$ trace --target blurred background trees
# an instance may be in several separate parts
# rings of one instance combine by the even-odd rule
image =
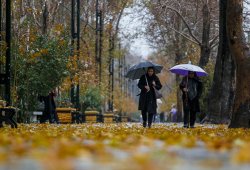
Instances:
[[[82,106],[100,110],[104,112],[117,112],[121,115],[137,113],[137,96],[139,92],[136,86],[137,82],[123,78],[128,68],[142,59],[149,59],[164,66],[163,72],[159,75],[163,85],[162,91],[166,100],[159,106],[159,112],[168,112],[172,104],[176,104],[178,111],[178,121],[182,121],[182,106],[180,98],[181,94],[178,87],[181,77],[169,73],[168,69],[173,65],[190,61],[202,67],[209,73],[208,77],[202,78],[204,85],[204,91],[201,104],[202,111],[199,115],[200,121],[206,117],[210,121],[216,123],[225,123],[229,121],[235,94],[236,85],[235,62],[228,43],[227,21],[228,17],[228,1],[196,0],[105,0],[88,0],[84,1],[74,0],[48,0],[44,1],[16,0],[11,1],[11,30],[12,36],[10,49],[6,47],[7,19],[6,0],[1,0],[0,25],[1,36],[0,41],[0,55],[1,73],[5,73],[6,55],[5,50],[11,49],[11,93],[12,105],[19,107],[23,110],[34,110],[36,105],[36,96],[47,93],[53,89],[57,89],[58,96],[57,101],[60,107],[66,106],[79,107],[76,102],[78,98]],[[150,46],[152,53],[145,57],[140,56],[131,50],[132,42],[141,37]],[[239,14],[243,21],[239,23],[245,37],[249,37],[248,1],[244,1],[243,12]],[[91,107],[89,97],[96,101]],[[130,25],[135,25],[134,29],[128,30]],[[4,89],[1,85],[1,96],[3,96]],[[241,5],[242,1],[236,1]]]

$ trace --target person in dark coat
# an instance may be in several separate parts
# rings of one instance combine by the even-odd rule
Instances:
[[[182,91],[182,95],[184,114],[184,127],[186,128],[190,128],[188,127],[194,128],[194,126],[196,118],[196,113],[199,112],[200,112],[199,99],[202,93],[202,83],[197,77],[195,72],[190,72],[189,71],[188,76],[185,76],[180,84],[180,88]]]
[[[138,83],[138,87],[142,90],[141,91],[139,99],[139,105],[138,109],[142,111],[141,112],[143,120],[143,127],[146,127],[148,122],[148,127],[150,128],[152,123],[153,117],[156,113],[157,106],[155,92],[154,88],[158,89],[159,91],[162,87],[161,83],[159,79],[155,74],[154,68],[153,67],[149,67],[151,68],[148,68],[147,73],[146,75],[142,75]]]
[[[43,114],[41,118],[40,123],[45,123],[48,119],[50,123],[59,123],[59,119],[56,111],[56,105],[54,99],[55,93],[56,92],[52,91],[46,96],[40,96],[39,98],[40,102],[44,102],[44,107]]]

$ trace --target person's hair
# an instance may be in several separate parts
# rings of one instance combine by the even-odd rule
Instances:
[[[194,77],[198,77],[196,72],[194,72]]]
[[[147,71],[151,69],[155,72],[155,71],[154,67],[148,67]]]
[[[190,71],[189,70],[188,75],[190,74],[194,74],[194,78],[198,78],[197,73],[192,71]]]

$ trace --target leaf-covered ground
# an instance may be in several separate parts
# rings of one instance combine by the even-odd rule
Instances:
[[[78,170],[86,169],[90,170],[94,169],[107,169],[115,170],[119,169],[123,170],[132,169],[146,170],[157,169],[215,169],[250,169],[250,129],[229,129],[225,126],[207,125],[202,126],[200,125],[193,129],[183,129],[180,124],[154,124],[151,129],[141,127],[140,123],[123,123],[121,124],[71,124],[67,125],[29,124],[19,125],[18,129],[12,129],[7,126],[0,129],[0,169],[16,169],[20,170],[47,169],[74,169]]]

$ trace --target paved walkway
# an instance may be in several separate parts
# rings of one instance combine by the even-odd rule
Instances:
[[[236,149],[215,150],[207,149],[206,144],[201,140],[195,142],[193,147],[189,142],[189,138],[184,138],[188,144],[183,145],[179,143],[173,144],[169,143],[171,137],[176,138],[174,135],[178,133],[183,133],[183,136],[187,135],[194,135],[194,137],[203,130],[205,135],[214,136],[214,133],[228,133],[226,129],[214,132],[217,126],[213,125],[205,125],[203,129],[202,125],[198,125],[197,130],[187,129],[183,129],[181,124],[155,124],[152,129],[143,129],[140,124],[130,123],[125,124],[94,124],[72,125],[45,125],[45,128],[41,125],[22,125],[21,129],[27,133],[35,134],[39,133],[43,133],[46,138],[52,134],[53,138],[47,147],[47,144],[42,147],[38,146],[32,149],[22,156],[17,156],[13,155],[5,161],[0,161],[0,166],[0,170],[10,169],[25,170],[61,169],[90,170],[137,170],[168,169],[179,170],[250,170],[250,164],[237,163],[232,159],[236,153]],[[75,145],[80,146],[81,151],[75,157],[73,152],[62,147],[70,147]],[[0,132],[0,136],[7,132],[13,133],[13,139],[16,135],[20,138],[16,130],[6,129]],[[0,147],[0,160],[3,153],[9,150],[9,148]],[[25,135],[29,142],[36,139]],[[43,135],[39,135],[39,139],[47,141],[43,137]],[[41,154],[39,159],[30,155],[37,155]],[[43,131],[44,128],[52,129],[47,131]],[[170,134],[170,136],[166,136],[165,131]],[[63,157],[62,153],[69,154]],[[148,136],[144,134],[149,134]]]

